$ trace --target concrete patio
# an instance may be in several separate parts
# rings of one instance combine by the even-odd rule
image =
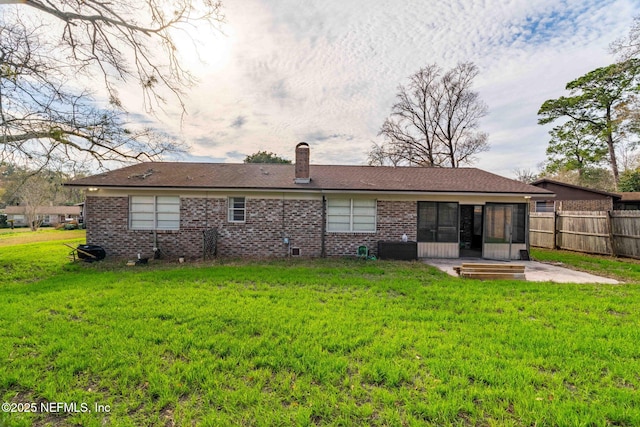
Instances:
[[[474,258],[460,258],[456,259],[425,259],[426,263],[435,267],[453,276],[458,276],[452,267],[459,266],[463,263],[509,263],[525,265],[525,276],[527,281],[543,282],[547,281],[559,283],[589,283],[616,284],[621,283],[614,279],[602,277],[556,265],[532,261],[497,261]]]

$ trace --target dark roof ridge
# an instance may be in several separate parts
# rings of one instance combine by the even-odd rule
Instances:
[[[604,191],[604,190],[595,189],[588,187],[563,182],[546,178],[542,178],[530,183],[535,186],[538,184],[546,182],[549,183],[568,187],[576,189],[588,191],[608,196],[615,197],[619,197],[618,193]]]

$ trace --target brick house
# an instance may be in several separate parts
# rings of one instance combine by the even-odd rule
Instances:
[[[42,226],[56,226],[64,223],[69,220],[78,220],[81,216],[81,208],[78,204],[74,206],[38,206],[33,212],[41,223]],[[24,206],[7,206],[4,213],[7,215],[7,221],[11,221],[15,227],[28,226],[28,209]]]
[[[301,142],[296,148],[296,164],[228,164],[153,162],[139,164],[73,181],[65,185],[84,188],[86,192],[84,212],[88,243],[102,246],[110,256],[131,257],[138,253],[150,257],[156,247],[169,257],[200,258],[203,253],[203,230],[217,229],[217,255],[228,257],[282,257],[296,255],[313,257],[355,255],[359,246],[367,245],[374,254],[379,241],[399,241],[404,233],[410,241],[415,241],[419,257],[456,257],[469,255],[506,259],[519,257],[519,249],[527,249],[528,227],[528,202],[531,197],[551,197],[551,192],[474,168],[457,169],[359,166],[309,165],[309,145]]]
[[[555,198],[539,198],[532,201],[531,212],[580,211],[606,211],[613,210],[615,205],[620,201],[621,195],[617,194],[552,180],[546,178],[535,181],[531,185],[548,190],[556,194]]]

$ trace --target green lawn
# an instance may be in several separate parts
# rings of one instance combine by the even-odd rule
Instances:
[[[38,243],[50,241],[56,241],[58,242],[72,240],[85,240],[86,230],[72,230],[45,228],[34,232],[27,228],[13,229],[8,229],[0,229],[0,248],[8,247],[30,243]],[[10,247],[8,250],[12,250]]]
[[[107,263],[71,265],[65,257],[69,250],[56,241],[0,248],[0,354],[0,392],[3,402],[77,403],[78,413],[0,413],[0,425],[235,426],[326,425],[431,426],[640,426],[640,285],[565,285],[511,281],[477,281],[452,278],[422,263],[340,260],[240,262],[188,265],[171,264],[130,267]],[[95,404],[109,405],[109,412],[94,412]],[[83,402],[91,412],[81,412]]]
[[[69,261],[67,257],[72,249],[64,245],[65,243],[74,247],[81,243],[84,243],[86,239],[84,230],[60,230],[50,229],[35,231],[12,231],[5,229],[0,234],[0,284],[6,284],[20,282],[31,282],[50,277],[51,275],[63,271],[69,267]]]
[[[575,252],[560,250],[553,250],[536,248],[531,251],[534,259],[545,262],[552,262],[564,264],[565,266],[603,276],[611,277],[625,282],[630,281],[640,283],[640,260],[628,258],[615,258],[610,256],[586,255]]]

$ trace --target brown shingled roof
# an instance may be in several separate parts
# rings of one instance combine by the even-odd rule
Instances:
[[[542,178],[535,181],[530,184],[541,188],[545,188],[545,184],[551,184],[560,186],[589,192],[606,196],[611,197],[615,199],[619,197],[619,193],[613,193],[605,191],[582,186],[567,183],[546,178]]]
[[[640,201],[640,192],[618,192],[617,194],[621,197],[621,201],[625,202],[627,201],[631,202],[632,201]]]
[[[73,181],[66,184],[70,186],[91,187],[222,189],[301,190],[321,191],[326,190],[405,192],[504,193],[549,195],[553,193],[546,190],[474,168],[436,168],[316,165],[310,165],[311,182],[307,184],[294,184],[294,164],[234,164],[212,163],[156,162],[139,164]]]

